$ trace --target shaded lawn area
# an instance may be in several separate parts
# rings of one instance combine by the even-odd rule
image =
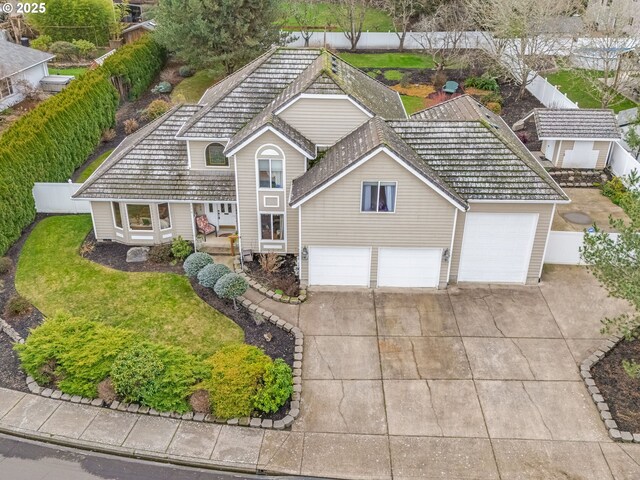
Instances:
[[[111,149],[106,151],[98,157],[83,170],[78,177],[76,181],[78,183],[82,183],[87,180],[90,175],[100,166],[113,151],[115,149]]]
[[[181,346],[191,353],[209,356],[225,344],[242,342],[244,337],[241,328],[231,320],[212,308],[198,297],[185,276],[166,273],[132,273],[113,270],[80,257],[78,250],[92,226],[91,216],[86,215],[49,217],[41,221],[34,229],[25,244],[18,262],[15,288],[46,316],[65,311],[73,315],[132,330],[155,342]]]
[[[393,20],[382,10],[375,8],[368,8],[365,17],[363,27],[363,31],[381,32],[394,31]],[[312,16],[316,18],[314,25],[307,25],[310,27],[317,27],[318,30],[322,30],[326,26],[338,27],[338,23],[336,20],[336,5],[329,2],[318,2],[311,5],[316,10]],[[288,12],[292,11],[292,6],[294,2],[286,1],[281,1],[280,4],[285,16],[283,20],[283,27],[285,30],[296,31],[298,23],[292,16],[286,16]]]
[[[402,101],[406,111],[408,115],[410,115],[426,108],[424,99],[420,97],[405,95],[400,95]]]
[[[197,72],[191,77],[186,78],[177,85],[171,94],[172,101],[183,101],[187,103],[197,103],[208,88],[225,76],[225,74],[222,68],[215,68],[202,70]]]
[[[89,69],[85,67],[70,68],[66,68],[62,69],[49,67],[49,75],[72,75],[77,77],[81,75]]]
[[[435,67],[433,59],[430,55],[411,53],[345,53],[339,53],[340,57],[354,66],[360,68],[403,68],[430,69]]]
[[[570,100],[577,103],[582,108],[601,108],[600,102],[587,93],[592,88],[585,80],[570,70],[560,70],[557,72],[546,74],[545,77],[549,82],[558,88],[561,92],[566,94]],[[637,106],[634,102],[618,94],[611,107],[616,113],[622,110],[633,108]],[[595,70],[592,75],[598,75]]]

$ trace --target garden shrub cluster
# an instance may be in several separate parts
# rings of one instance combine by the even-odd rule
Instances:
[[[226,265],[222,264],[209,264],[204,267],[197,275],[197,277],[199,284],[205,287],[210,288],[214,288],[218,280],[229,273],[231,273],[231,271]]]
[[[605,183],[601,186],[602,194],[607,197],[616,205],[620,206],[622,200],[626,195],[628,191],[622,179],[618,177],[614,177]]]
[[[204,252],[197,252],[190,255],[185,261],[183,267],[186,274],[190,277],[196,277],[198,281],[202,286],[213,289],[216,295],[223,299],[228,299],[233,300],[234,306],[237,305],[235,299],[245,293],[248,288],[248,283],[244,278],[237,274],[232,272],[225,265],[215,265],[212,257]]]
[[[498,93],[500,90],[500,88],[496,78],[486,73],[478,77],[470,77],[465,80],[464,86]]]
[[[150,35],[144,35],[137,41],[126,45],[118,50],[117,54],[112,55],[105,60],[103,67],[113,76],[121,79],[128,89],[130,99],[136,99],[146,90],[164,65],[166,58],[166,51],[157,43],[153,39]]]
[[[209,358],[203,358],[189,353],[182,348],[147,341],[132,331],[60,313],[50,318],[31,332],[26,342],[15,346],[25,371],[40,383],[54,386],[65,393],[93,398],[99,396],[113,401],[115,395],[123,401],[139,403],[160,411],[174,411],[185,413],[196,406],[203,411],[202,401],[207,398],[210,405],[205,407],[219,417],[250,416],[254,411],[275,412],[286,402],[293,390],[292,372],[289,366],[281,360],[273,361],[257,347],[243,344],[233,344],[222,348]]]

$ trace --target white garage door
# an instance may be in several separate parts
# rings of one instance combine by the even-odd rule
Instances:
[[[378,248],[378,287],[437,287],[439,283],[442,249],[408,248]]]
[[[369,287],[371,255],[371,249],[367,247],[309,247],[309,285],[316,285],[361,286]]]
[[[505,214],[483,213],[468,213],[466,217],[458,278],[459,281],[480,282],[525,283],[538,220],[538,214]]]

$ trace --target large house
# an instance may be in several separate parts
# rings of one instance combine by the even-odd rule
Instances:
[[[73,197],[90,201],[96,239],[135,245],[148,245],[169,242],[178,236],[195,241],[203,219],[215,226],[217,233],[238,231],[242,249],[296,255],[302,283],[308,285],[344,285],[368,287],[444,287],[456,282],[534,283],[539,280],[555,205],[570,200],[502,119],[468,96],[458,97],[408,117],[398,94],[325,50],[275,48],[207,90],[198,105],[180,105],[126,139],[81,187]],[[203,248],[214,238],[215,232],[197,242]]]

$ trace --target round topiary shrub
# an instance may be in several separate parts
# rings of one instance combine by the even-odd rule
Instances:
[[[121,352],[115,359],[111,368],[111,378],[115,392],[127,402],[140,402],[144,399],[154,394],[157,389],[157,385],[156,381],[164,369],[164,365],[156,351],[149,346],[144,344],[137,344]]]
[[[204,266],[197,275],[198,282],[203,286],[209,288],[214,288],[218,280],[225,275],[231,272],[231,271],[226,265],[222,264],[211,264]]]
[[[234,303],[234,306],[236,306],[235,298],[242,295],[248,290],[248,282],[242,277],[235,273],[228,273],[220,278],[214,286],[214,291],[220,298],[227,299],[232,299]]]
[[[192,67],[188,66],[184,65],[186,66],[181,66],[179,69],[179,76],[185,78],[193,76],[195,73],[195,69]]]
[[[186,274],[190,277],[196,277],[201,270],[206,266],[214,263],[213,259],[209,254],[202,252],[195,252],[187,257],[183,265]]]

